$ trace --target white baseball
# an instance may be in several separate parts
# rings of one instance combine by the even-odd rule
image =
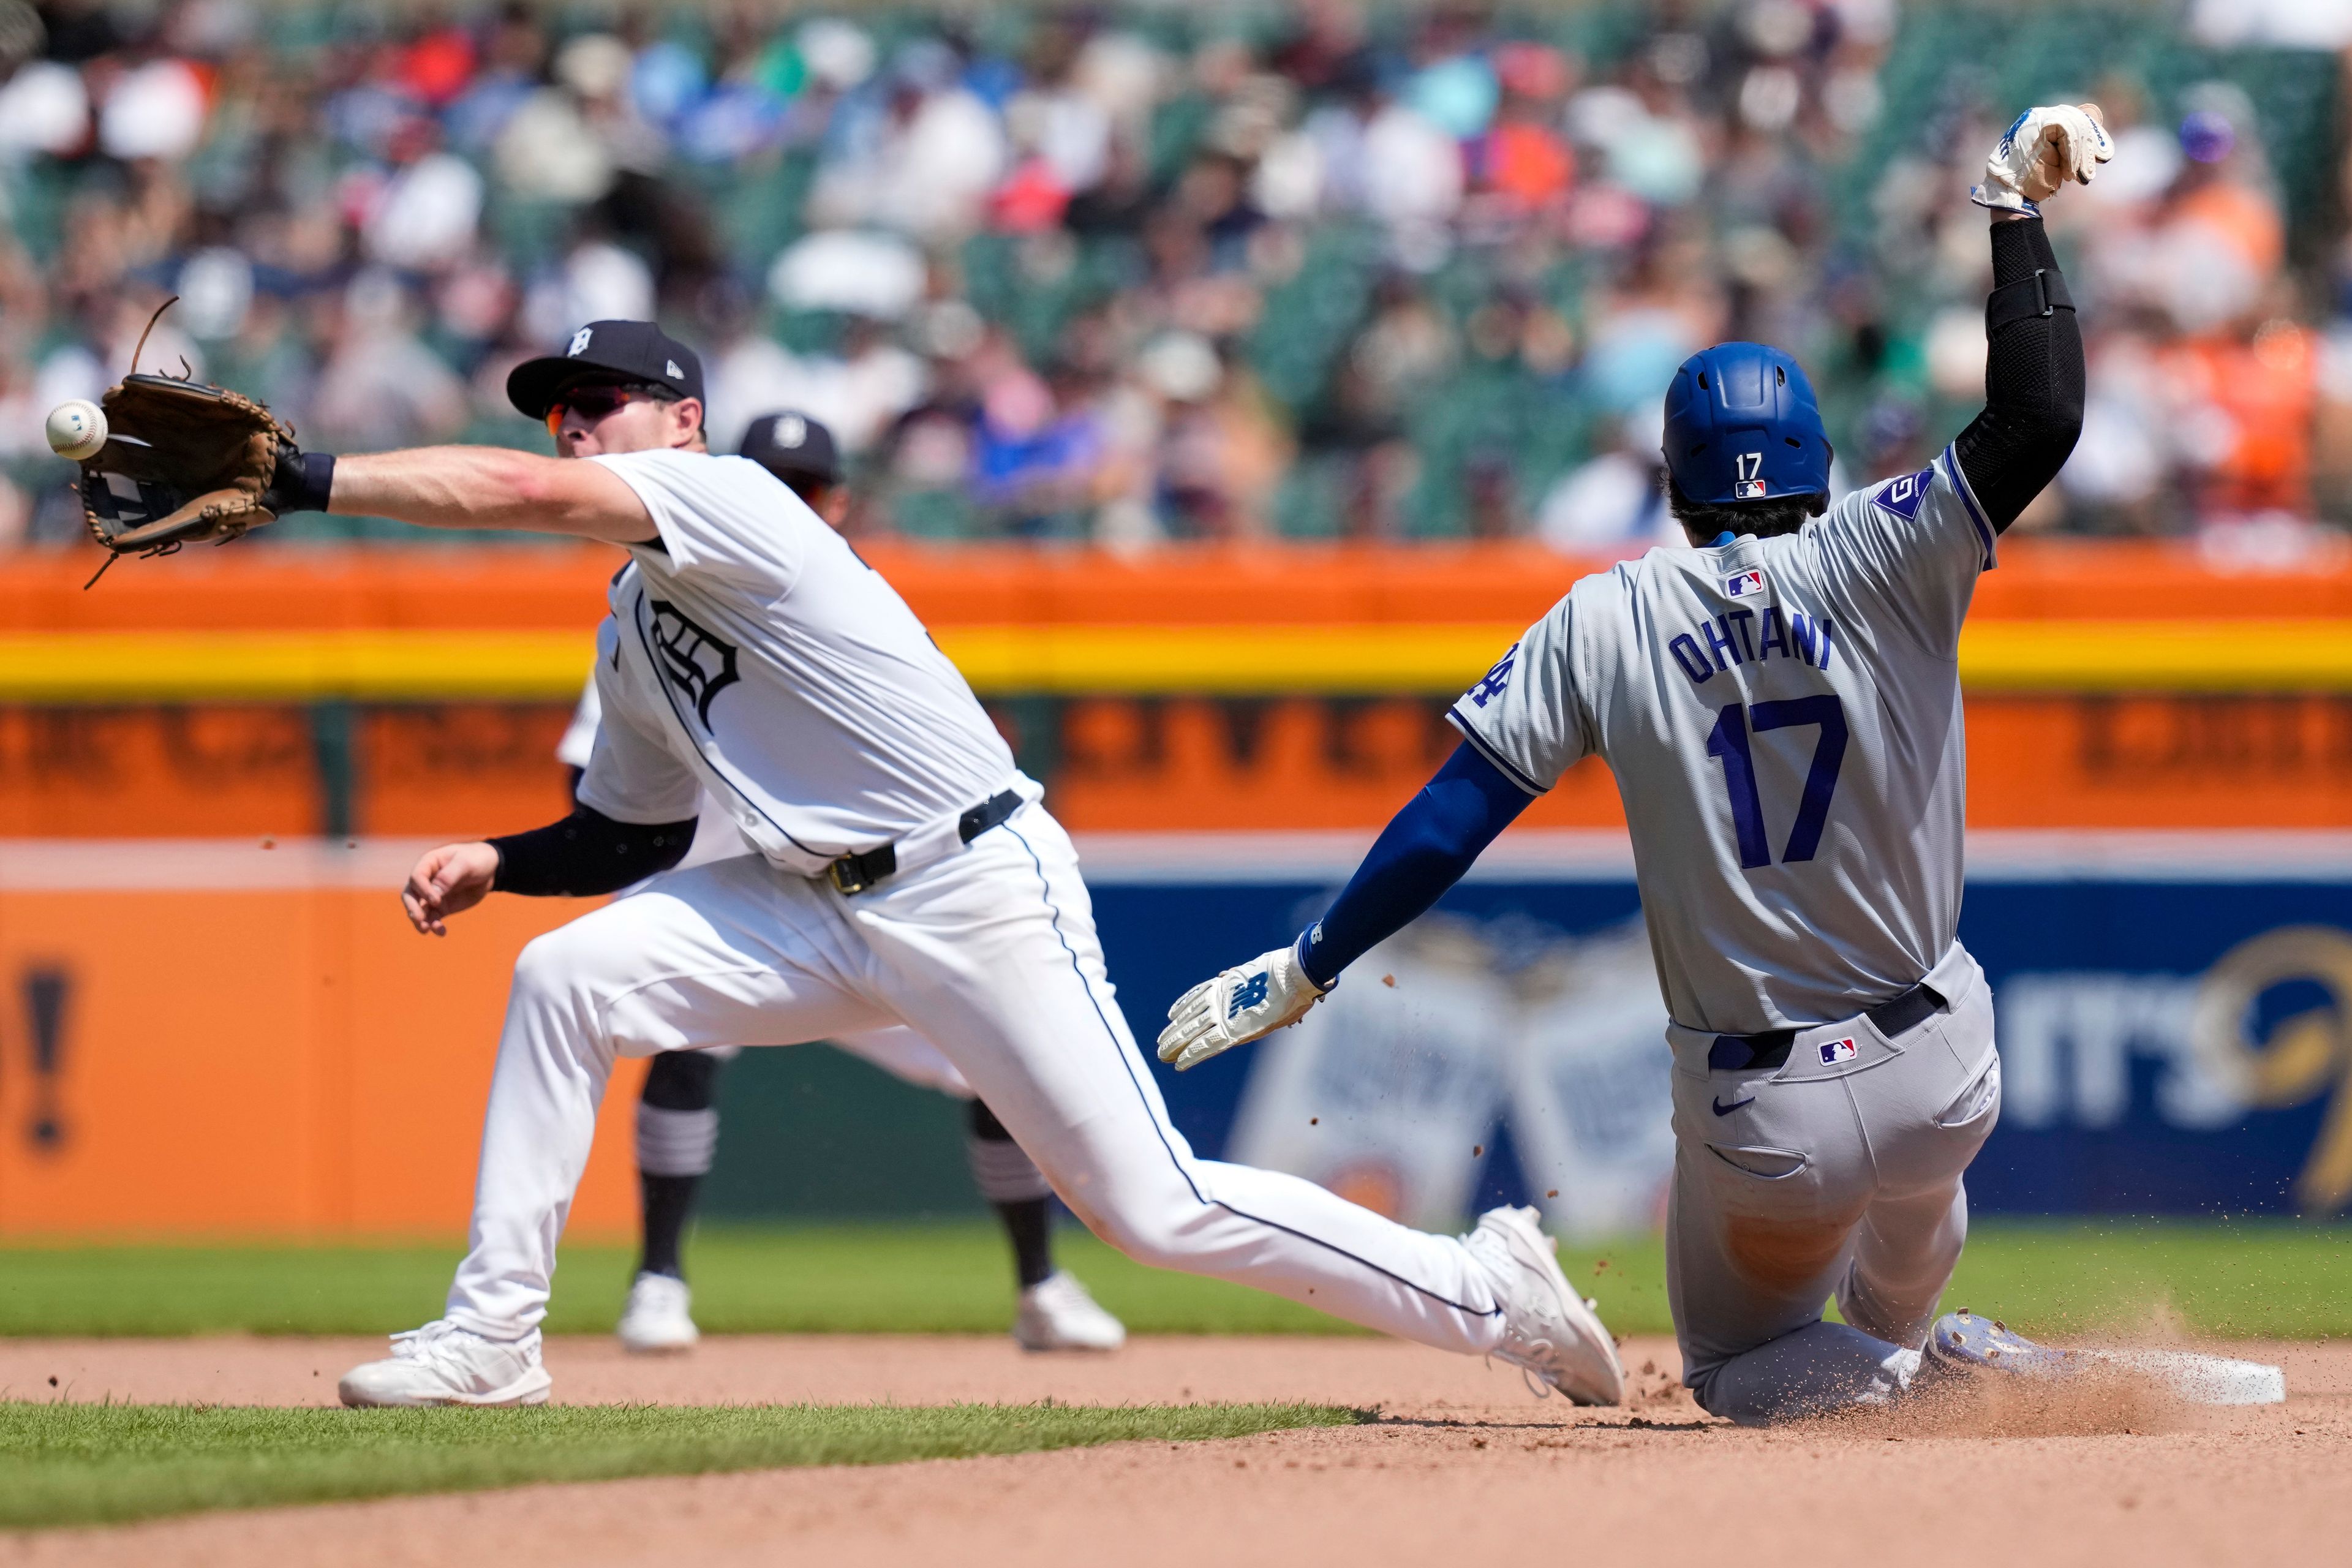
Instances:
[[[107,419],[99,405],[87,400],[75,399],[58,405],[47,416],[46,428],[47,442],[58,455],[73,461],[83,461],[96,455],[105,444],[109,434]]]

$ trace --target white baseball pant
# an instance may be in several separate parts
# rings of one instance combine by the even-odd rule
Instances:
[[[447,1316],[492,1338],[519,1337],[543,1319],[562,1227],[590,1150],[598,1104],[615,1058],[728,1044],[796,1044],[904,1024],[937,1045],[1093,1231],[1139,1261],[1248,1284],[1424,1344],[1479,1355],[1501,1341],[1501,1310],[1487,1279],[1458,1238],[1412,1231],[1297,1177],[1196,1158],[1177,1131],[1112,997],[1074,847],[1044,808],[1032,804],[959,853],[852,897],[744,857],[675,872],[528,944],[518,962],[486,1117],[470,1246],[449,1292]]]
[[[1864,1016],[1798,1031],[1785,1066],[1767,1071],[1709,1070],[1713,1036],[1670,1025],[1676,1154],[1667,1234],[1668,1291],[1688,1385],[1704,1409],[1748,1425],[1892,1401],[1906,1389],[1967,1236],[1967,1204],[1962,1174],[1997,1121],[2000,1089],[1990,990],[1972,958],[1958,946],[1927,979],[1949,1005],[1891,1040]],[[1823,1321],[1824,1303],[1834,1296],[1845,1322]]]

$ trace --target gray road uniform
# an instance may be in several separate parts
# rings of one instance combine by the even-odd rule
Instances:
[[[1669,1016],[1677,1156],[1668,1226],[1669,1289],[1689,1384],[1706,1409],[1748,1421],[1889,1396],[1906,1383],[1966,1235],[1963,1171],[1995,1122],[2000,1097],[1992,1010],[1981,971],[1955,938],[1963,885],[1965,753],[1956,645],[1978,575],[1996,564],[1994,534],[1948,448],[1929,468],[1855,492],[1795,535],[1654,552],[1579,583],[1450,713],[1471,744],[1530,794],[1547,790],[1578,760],[1599,754],[1615,773],[1629,823],[1642,900]],[[1834,1294],[1850,1328],[1822,1322],[1824,1300]]]

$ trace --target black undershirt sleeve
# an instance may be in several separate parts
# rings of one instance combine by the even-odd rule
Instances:
[[[591,896],[610,893],[676,865],[685,856],[695,836],[696,819],[649,825],[620,822],[584,805],[576,805],[572,815],[550,826],[488,840],[499,857],[493,889],[528,896]]]
[[[1988,353],[1985,408],[1954,441],[1958,462],[1996,531],[2005,530],[2055,476],[2074,447],[2083,422],[2086,379],[2084,349],[2077,316],[2040,218],[2029,218],[1993,223],[1990,233],[1996,286],[1987,306]]]

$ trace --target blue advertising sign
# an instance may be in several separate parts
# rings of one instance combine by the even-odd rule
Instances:
[[[2352,834],[1974,834],[1961,936],[1992,981],[2005,1077],[2001,1122],[1968,1175],[1972,1208],[2021,1214],[2338,1214],[2352,1209]],[[1355,966],[1341,987],[1297,1028],[1181,1076],[1159,1068],[1174,1120],[1202,1153],[1288,1168],[1413,1222],[1444,1226],[1491,1202],[1538,1202],[1570,1234],[1619,1233],[1656,1220],[1672,1157],[1661,1005],[1623,841],[1601,835],[1529,834],[1510,836],[1431,915]],[[1325,905],[1360,845],[1289,836],[1097,839],[1082,845],[1108,962],[1128,1019],[1148,1052],[1170,1001],[1195,981],[1289,939]]]

